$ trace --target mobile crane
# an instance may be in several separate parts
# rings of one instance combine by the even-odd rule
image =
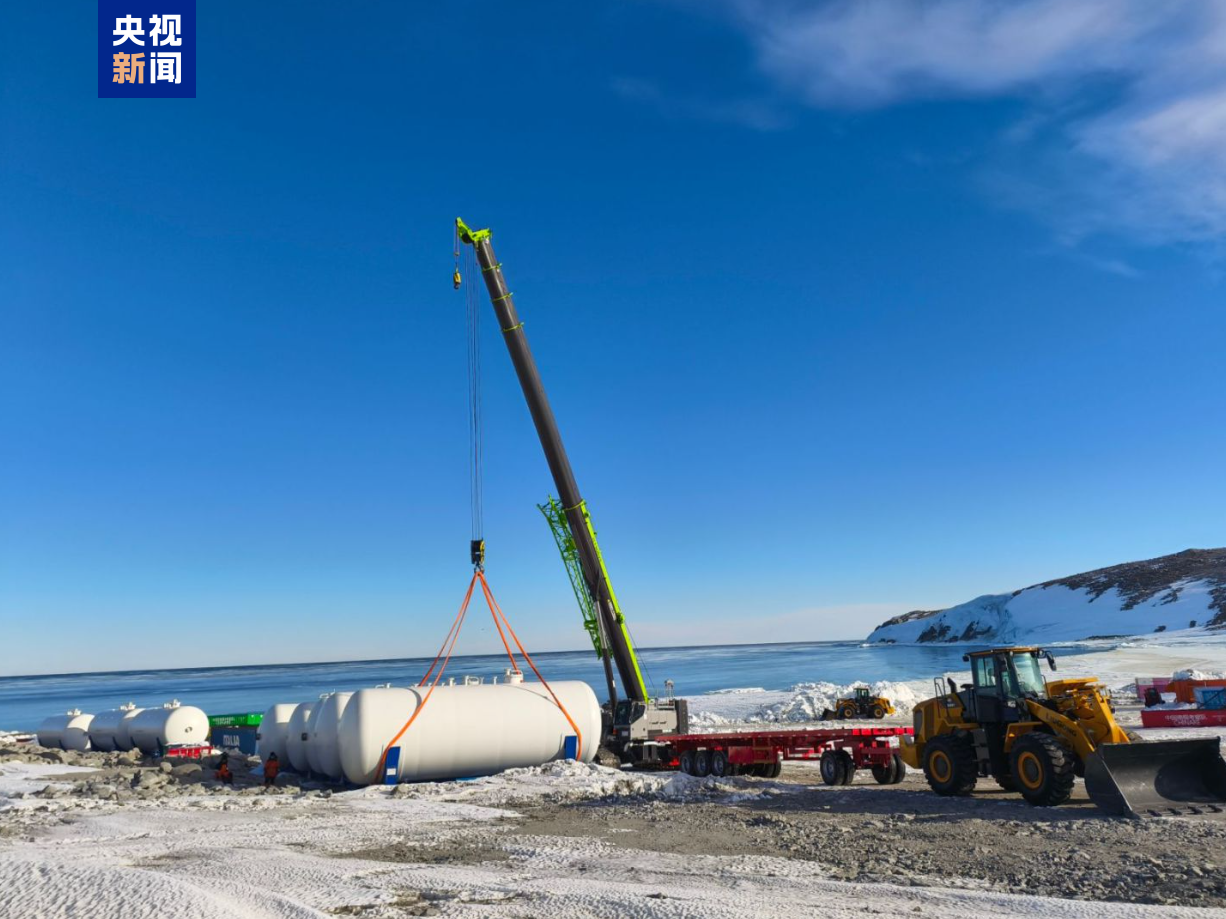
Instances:
[[[611,584],[588,509],[580,492],[543,384],[499,262],[495,258],[489,229],[472,230],[457,217],[456,230],[458,241],[472,247],[558,492],[558,500],[550,498],[540,509],[550,524],[584,617],[584,623],[604,670],[609,696],[604,709],[604,746],[623,763],[645,766],[669,766],[675,758],[670,746],[655,739],[663,735],[688,733],[688,708],[685,700],[673,698],[670,688],[666,698],[650,697],[629,631]],[[474,546],[474,564],[484,547]],[[462,282],[457,268],[456,287]]]

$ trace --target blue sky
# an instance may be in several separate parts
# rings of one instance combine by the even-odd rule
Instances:
[[[94,5],[14,7],[6,19],[17,41],[0,61],[0,671],[12,673],[403,656],[436,648],[467,582],[468,492],[464,303],[450,288],[451,219],[492,227],[625,610],[642,644],[855,638],[894,612],[942,606],[1094,567],[1224,541],[1221,234],[1226,228],[1226,13],[1210,5],[1066,0],[787,3],[723,0],[709,3],[366,3],[357,11],[320,3],[200,4],[197,100],[97,100]],[[490,581],[532,648],[580,648],[586,640],[550,536],[534,507],[553,487],[490,314],[485,322],[486,516]],[[488,651],[492,631],[475,619],[461,649]]]

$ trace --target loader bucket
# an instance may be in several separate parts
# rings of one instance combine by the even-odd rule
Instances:
[[[1100,745],[1085,761],[1085,784],[1088,795],[1097,806],[1110,814],[1137,817],[1201,814],[1215,814],[1226,817],[1226,762],[1221,757],[1219,737],[1201,739],[1175,740]]]

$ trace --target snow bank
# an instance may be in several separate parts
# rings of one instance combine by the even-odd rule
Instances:
[[[798,684],[786,692],[739,690],[734,700],[729,700],[726,692],[709,693],[699,697],[690,697],[690,722],[693,727],[706,728],[738,723],[763,724],[806,723],[819,721],[824,710],[833,709],[838,700],[850,696],[854,688],[868,685],[874,695],[883,696],[891,700],[898,715],[909,716],[915,704],[932,695],[930,690],[927,695],[913,683],[882,681],[871,683],[837,684],[821,681]]]
[[[1218,670],[1206,671],[1195,669],[1182,669],[1174,672],[1171,677],[1172,680],[1209,680],[1226,679],[1226,672]]]

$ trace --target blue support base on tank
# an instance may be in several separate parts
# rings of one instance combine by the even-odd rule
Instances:
[[[566,759],[578,759],[578,738],[574,735],[569,735],[564,738],[563,754]]]
[[[385,760],[385,764],[383,784],[390,785],[398,785],[399,777],[398,765],[401,751],[399,747],[392,747],[387,753]]]

